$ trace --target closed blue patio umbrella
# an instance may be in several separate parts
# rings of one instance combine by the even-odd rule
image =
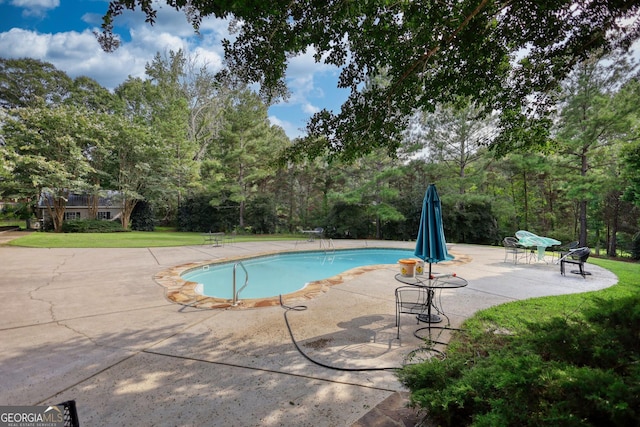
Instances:
[[[442,219],[441,202],[434,183],[430,184],[426,191],[424,199],[419,229],[416,243],[415,256],[429,263],[429,279],[431,276],[432,263],[436,263],[454,259],[447,250]]]

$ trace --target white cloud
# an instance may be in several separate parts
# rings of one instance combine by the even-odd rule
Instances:
[[[203,19],[200,25],[200,31],[203,33],[211,33],[216,36],[218,40],[225,38],[232,40],[235,38],[233,35],[229,34],[229,25],[231,20],[230,18],[220,19],[209,17]]]
[[[0,50],[5,58],[17,58],[28,57],[40,59],[45,56],[48,48],[48,42],[47,38],[30,31],[14,28],[6,32],[0,34]]]
[[[145,16],[143,12],[139,10],[133,11],[126,10],[114,19],[114,28],[116,31],[120,28],[132,29],[138,32],[150,32],[158,34],[167,33],[182,38],[196,38],[194,30],[183,12],[177,11],[167,5],[157,5],[157,12],[155,22],[151,25],[145,22]],[[201,33],[208,33],[212,32],[218,35],[226,33],[226,25],[221,21],[214,18],[205,18],[201,26]]]
[[[109,54],[102,51],[91,31],[87,30],[80,33],[74,31],[51,34],[41,34],[36,32],[15,28],[0,34],[0,50],[5,58],[19,58],[28,57],[52,63],[57,68],[64,71],[73,78],[83,75],[91,77],[108,89],[113,89],[118,85],[126,80],[127,76],[143,77],[145,64],[154,56],[146,52],[142,52],[134,46],[126,46],[113,53]]]
[[[328,65],[321,62],[319,63],[316,62],[314,56],[316,52],[312,47],[309,47],[305,53],[295,57],[290,60],[288,71],[288,75],[294,79],[303,76],[309,75],[309,73],[336,73],[340,70],[332,65]]]
[[[270,112],[278,111],[279,114],[286,114],[295,120],[296,125],[280,120],[274,115],[270,116],[271,122],[284,128],[286,133],[291,139],[306,135],[306,121],[314,114],[325,108],[329,110],[337,110],[349,92],[335,89],[340,70],[334,66],[315,62],[313,49],[309,49],[302,55],[290,59],[287,71],[287,85],[290,91],[290,97],[270,108]]]
[[[35,8],[44,8],[51,9],[59,6],[59,0],[13,0],[9,3],[16,7],[28,9]]]
[[[10,3],[12,6],[23,9],[22,16],[31,16],[40,17],[45,15],[47,11],[59,7],[61,1],[57,0],[12,0]]]
[[[292,123],[288,121],[279,119],[278,117],[272,115],[268,117],[271,124],[283,128],[287,136],[292,139],[306,135],[306,131],[302,130]]]
[[[321,110],[317,107],[309,103],[304,103],[302,107],[303,111],[308,114],[311,115],[312,115],[320,111]]]
[[[131,41],[120,48],[129,49],[134,49],[149,52],[160,52],[172,50],[177,51],[181,49],[185,50],[187,46],[186,41],[180,37],[168,32],[159,32],[147,27],[142,27],[131,31]]]
[[[81,18],[82,22],[84,22],[89,25],[97,27],[101,25],[102,25],[102,16],[101,14],[93,13],[85,13]]]
[[[0,51],[5,58],[18,58],[29,57],[51,63],[59,69],[64,71],[73,78],[83,75],[93,78],[111,91],[130,76],[143,78],[145,74],[145,66],[159,51],[162,55],[170,50],[176,51],[180,49],[195,56],[199,65],[207,65],[211,72],[218,71],[222,66],[222,50],[218,37],[223,31],[223,24],[207,23],[207,29],[202,31],[202,37],[194,36],[193,30],[181,13],[171,11],[171,13],[161,12],[156,26],[151,27],[142,20],[137,21],[129,33],[131,39],[123,44],[114,53],[106,53],[100,47],[92,31],[88,29],[81,32],[72,31],[49,34],[44,34],[33,31],[15,28],[0,34]],[[99,22],[101,18],[94,14],[85,14],[82,19],[86,22]],[[133,16],[125,16],[125,20],[130,20]]]
[[[209,71],[213,73],[218,71],[223,68],[223,57],[224,56],[213,50],[200,47],[196,47],[194,51],[192,51],[195,57],[197,63],[201,66],[205,66]]]
[[[102,51],[93,33],[100,30],[102,15],[98,13],[85,13],[81,19],[89,28],[81,32],[73,31],[45,34],[30,30],[15,28],[0,34],[0,51],[5,58],[18,58],[29,57],[51,63],[57,68],[64,71],[72,78],[84,75],[94,79],[108,89],[113,90],[130,76],[145,78],[145,64],[150,62],[159,51],[160,55],[181,49],[191,55],[197,65],[206,66],[211,73],[222,69],[224,52],[221,43],[222,38],[235,39],[228,31],[229,19],[204,18],[200,27],[200,35],[196,34],[184,14],[166,6],[158,8],[156,23],[152,26],[144,22],[144,14],[140,11],[126,11],[114,20],[114,31],[123,35],[123,41],[119,49],[112,53]],[[292,95],[287,101],[270,108],[270,119],[272,123],[282,127],[291,139],[305,134],[305,121],[321,109],[318,105],[332,104],[340,98],[332,90],[327,95],[321,85],[335,80],[339,71],[336,67],[315,62],[312,49],[290,60],[287,75],[287,82]],[[48,6],[59,5],[58,0],[17,1],[22,1],[23,7],[44,10]],[[277,108],[277,117],[272,108]]]
[[[319,84],[319,80],[325,80],[329,77],[336,80],[340,70],[334,66],[316,62],[313,56],[315,52],[311,47],[305,53],[296,57],[290,59],[287,71],[287,84],[290,91],[290,97],[276,105],[283,107],[287,106],[300,108],[303,112],[309,115],[314,114],[320,110],[312,100],[322,101],[323,104],[327,102],[325,90]]]

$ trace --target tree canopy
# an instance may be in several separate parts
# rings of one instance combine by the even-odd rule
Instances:
[[[436,182],[443,197],[446,235],[453,242],[494,243],[521,228],[569,242],[586,230],[588,244],[615,254],[628,247],[638,231],[638,191],[638,97],[640,82],[631,66],[614,57],[582,63],[562,85],[551,135],[553,142],[544,153],[510,153],[499,161],[485,147],[493,139],[494,122],[486,122],[475,105],[460,101],[413,115],[411,129],[396,159],[389,158],[381,148],[352,161],[325,157],[281,164],[281,148],[292,147],[282,129],[268,124],[267,108],[255,93],[221,83],[204,69],[192,74],[189,56],[172,52],[147,64],[148,79],[128,78],[112,94],[88,78],[59,79],[70,83],[64,91],[50,83],[59,72],[52,65],[5,59],[0,82],[11,82],[12,90],[0,93],[0,141],[0,195],[33,204],[45,193],[53,214],[66,221],[65,202],[69,192],[87,195],[90,218],[99,218],[98,199],[117,190],[124,209],[120,219],[124,225],[139,203],[152,209],[159,224],[178,224],[182,231],[214,230],[264,233],[322,226],[327,237],[414,239],[426,185]],[[17,102],[14,93],[38,93],[33,104]],[[24,208],[25,219],[32,212]]]
[[[385,147],[392,154],[398,146],[409,118],[416,109],[432,111],[438,103],[450,102],[460,97],[469,97],[487,109],[501,111],[500,136],[492,143],[497,151],[504,152],[515,146],[531,146],[546,140],[550,123],[545,116],[554,107],[553,91],[573,67],[594,52],[607,53],[619,48],[627,50],[640,34],[639,3],[634,0],[597,0],[586,2],[567,0],[537,0],[503,1],[492,0],[400,1],[377,0],[350,2],[334,0],[277,0],[268,2],[195,0],[167,0],[167,4],[185,13],[197,31],[203,17],[233,18],[234,40],[224,40],[225,56],[231,72],[250,83],[259,83],[266,100],[272,100],[286,94],[287,59],[312,49],[316,61],[341,67],[338,86],[352,90],[339,112],[323,110],[312,117],[308,126],[309,136],[301,145],[302,151],[340,153],[347,157],[356,157],[376,147]],[[120,44],[113,32],[113,20],[126,9],[142,9],[149,23],[154,24],[156,7],[151,0],[113,0],[105,15],[99,40],[105,50],[114,50]]]
[[[0,58],[0,107],[8,109],[18,107],[39,107],[59,104],[68,98],[73,86],[73,81],[68,75],[51,64],[30,58],[14,59]]]

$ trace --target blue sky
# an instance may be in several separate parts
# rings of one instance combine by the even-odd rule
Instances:
[[[153,27],[145,23],[141,12],[126,12],[115,20],[116,31],[122,36],[123,44],[115,53],[106,53],[102,51],[91,31],[99,29],[102,16],[108,7],[108,0],[0,0],[0,56],[6,58],[18,58],[29,57],[52,63],[73,78],[83,75],[91,77],[108,89],[114,89],[129,76],[144,78],[144,65],[151,61],[156,53],[182,49],[204,64],[213,72],[221,68],[223,53],[220,40],[228,35],[228,21],[206,18],[201,25],[200,36],[196,35],[183,14],[175,11],[163,3]],[[315,62],[311,51],[290,61],[287,82],[292,96],[284,103],[270,106],[269,117],[272,123],[283,127],[290,138],[303,135],[306,122],[312,114],[324,108],[337,111],[347,96],[347,92],[336,88],[338,69]]]

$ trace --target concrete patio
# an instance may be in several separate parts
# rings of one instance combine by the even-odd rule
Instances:
[[[393,279],[398,266],[388,265],[344,277],[341,282],[303,302],[307,310],[286,312],[296,341],[309,357],[336,370],[315,364],[296,351],[285,322],[285,309],[278,306],[247,309],[199,309],[170,302],[154,277],[160,272],[176,265],[269,252],[318,249],[318,242],[281,242],[236,243],[220,247],[200,246],[130,249],[32,249],[0,245],[0,295],[5,304],[0,314],[0,405],[45,405],[75,399],[82,426],[356,426],[411,425],[418,415],[404,407],[406,392],[393,373],[422,342],[412,334],[419,326],[408,316],[403,317],[401,339],[396,339],[394,289],[400,284]],[[454,272],[468,280],[468,287],[442,291],[442,304],[454,327],[479,310],[506,302],[533,297],[592,291],[616,284],[615,275],[589,263],[590,276],[560,275],[558,264],[515,264],[504,261],[503,248],[453,244],[450,250],[459,261],[439,264],[436,271]],[[361,241],[335,241],[336,248],[367,247],[389,247],[413,249],[414,242]],[[390,368],[372,371],[367,368]]]

